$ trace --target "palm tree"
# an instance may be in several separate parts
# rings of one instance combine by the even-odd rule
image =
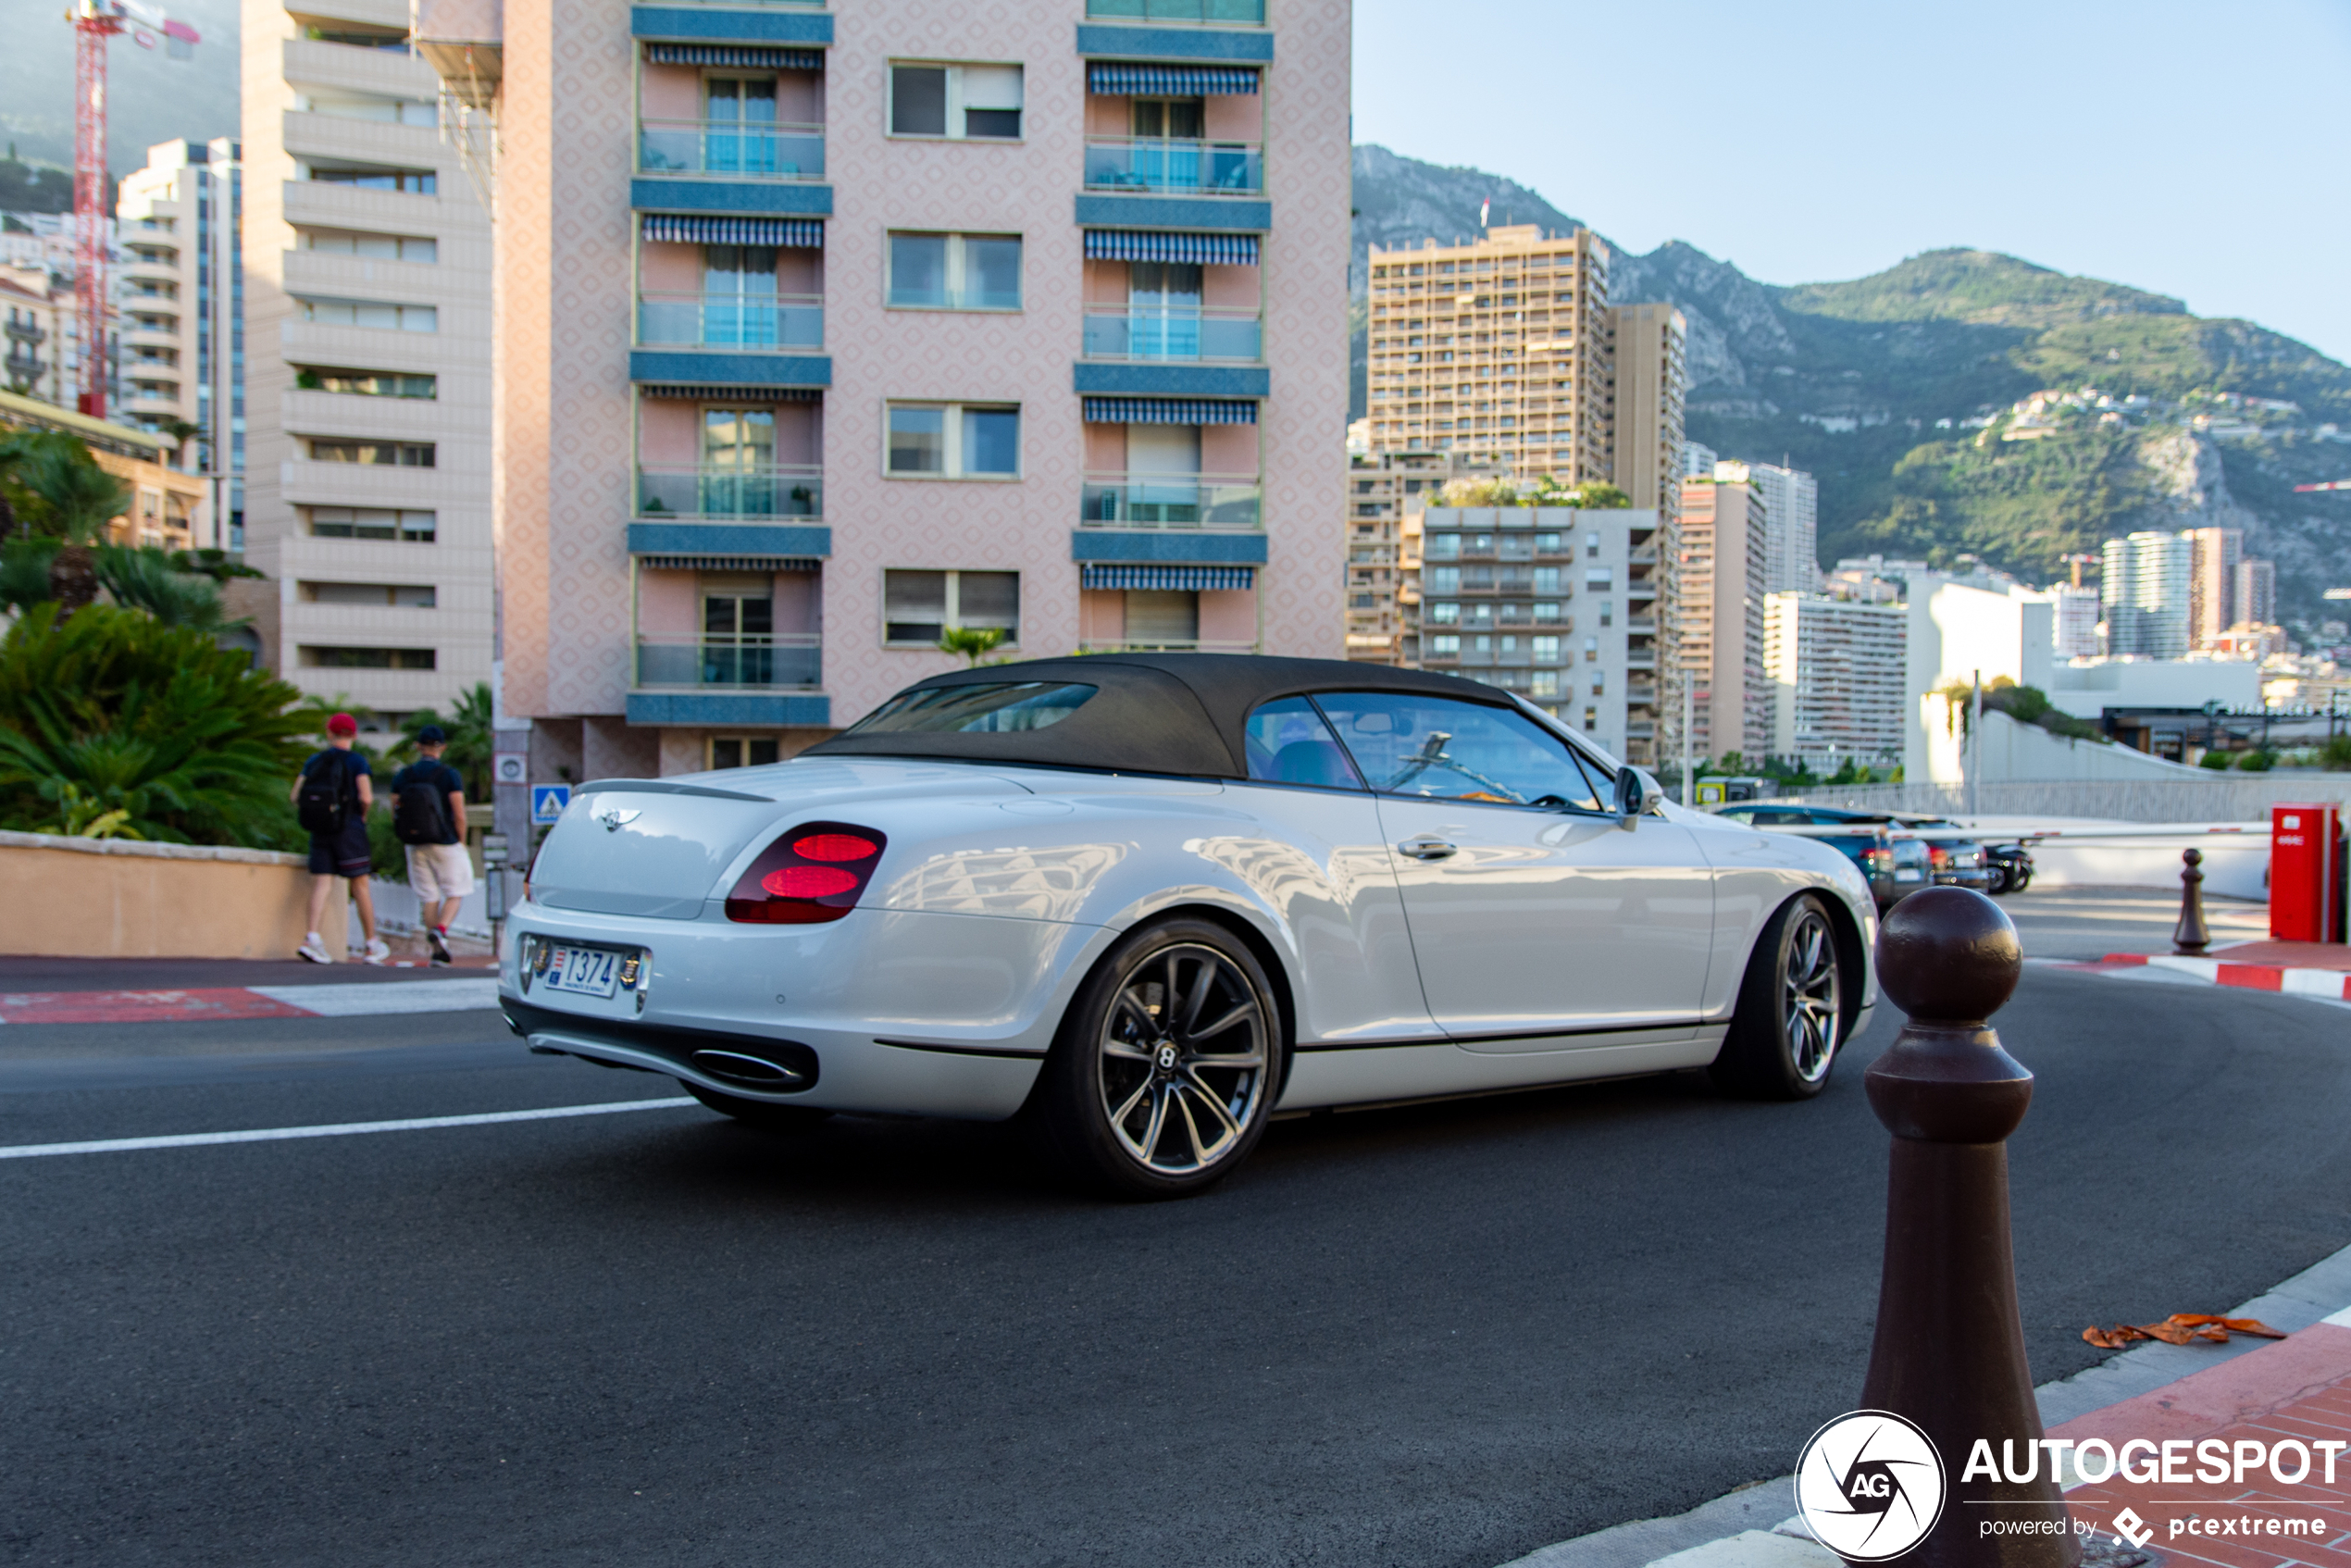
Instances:
[[[131,492],[123,481],[98,466],[80,441],[57,431],[20,437],[9,478],[37,506],[36,526],[64,541],[50,565],[50,597],[58,604],[61,621],[94,601],[100,583],[92,547],[109,522],[129,509]]]
[[[962,654],[967,661],[967,666],[977,667],[985,658],[1006,640],[1008,629],[1001,628],[949,628],[944,632],[936,645],[942,651]]]

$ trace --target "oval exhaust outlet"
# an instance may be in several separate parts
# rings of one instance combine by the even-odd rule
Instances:
[[[705,1049],[693,1052],[688,1061],[707,1075],[747,1087],[773,1090],[787,1090],[806,1086],[808,1075],[764,1059],[737,1052]]]

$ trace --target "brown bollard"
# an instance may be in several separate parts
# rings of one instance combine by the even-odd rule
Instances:
[[[2198,850],[2190,847],[2183,852],[2184,867],[2181,875],[2183,889],[2181,913],[2174,935],[2175,954],[2203,957],[2211,940],[2201,901],[2201,884],[2205,878],[2199,868],[2203,857]]]
[[[2005,1143],[2028,1109],[2034,1075],[2006,1053],[1986,1019],[2009,999],[2021,973],[2017,928],[1993,901],[1968,889],[1930,888],[1901,901],[1886,917],[1877,942],[1878,977],[1886,995],[1909,1016],[1895,1042],[1866,1072],[1865,1091],[1878,1118],[1893,1135],[1881,1300],[1861,1407],[1893,1412],[1914,1422],[1934,1443],[1945,1468],[1948,1498],[1935,1528],[1905,1558],[1905,1568],[2072,1568],[2081,1556],[2046,1452],[2024,1348],[2014,1276]],[[2032,1480],[1962,1478],[1978,1439],[1987,1439],[1996,1462],[2008,1444],[2019,1473],[2035,1456]],[[1986,1519],[2059,1533],[1982,1533]]]

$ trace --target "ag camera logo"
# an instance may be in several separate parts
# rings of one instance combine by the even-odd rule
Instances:
[[[1878,1562],[1900,1557],[1924,1539],[1938,1521],[1947,1498],[1947,1477],[1938,1453],[1921,1427],[1897,1414],[1880,1411],[1858,1411],[1837,1418],[1817,1431],[1805,1446],[1796,1472],[1796,1500],[1803,1522],[1821,1544],[1849,1562]]]

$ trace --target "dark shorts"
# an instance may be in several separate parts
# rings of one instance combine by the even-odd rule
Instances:
[[[365,819],[355,817],[348,819],[339,832],[332,834],[312,833],[309,855],[309,870],[314,874],[355,877],[368,875],[372,855]]]

